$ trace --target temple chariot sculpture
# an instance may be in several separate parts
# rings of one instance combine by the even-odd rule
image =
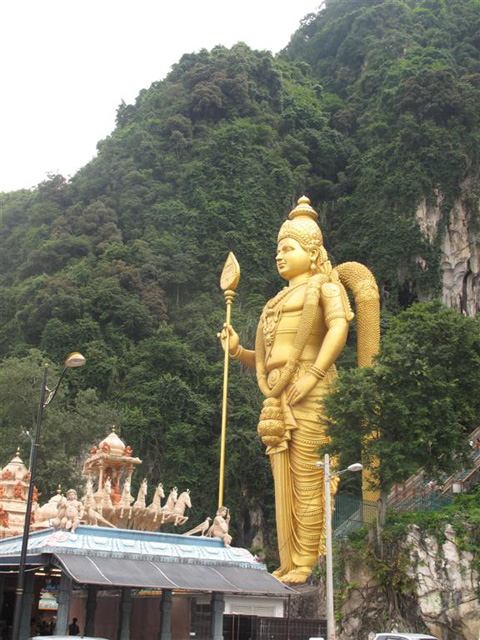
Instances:
[[[179,495],[177,486],[172,488],[164,505],[160,504],[165,495],[163,484],[158,482],[153,495],[152,501],[148,504],[148,481],[144,478],[141,483],[136,498],[131,493],[132,476],[136,466],[141,465],[141,460],[133,455],[133,450],[120,439],[114,426],[108,436],[92,449],[83,467],[83,474],[87,479],[86,492],[84,501],[87,506],[85,517],[90,524],[101,524],[106,522],[111,526],[148,531],[154,531],[169,523],[179,526],[185,524],[189,518],[185,514],[186,508],[191,508],[191,501],[188,489]]]
[[[83,468],[85,483],[83,495],[80,500],[75,489],[68,489],[65,496],[59,484],[55,494],[42,506],[38,505],[38,491],[34,488],[34,503],[32,513],[31,531],[38,531],[52,527],[73,533],[80,524],[116,528],[124,528],[145,531],[157,531],[169,523],[181,528],[189,519],[187,512],[192,506],[189,488],[181,493],[176,485],[171,488],[163,506],[162,501],[166,495],[162,482],[156,485],[150,503],[148,499],[148,484],[146,479],[142,479],[136,498],[131,493],[132,476],[136,466],[141,464],[141,459],[133,457],[133,450],[121,440],[113,427],[109,435],[91,450]],[[0,538],[18,535],[23,528],[30,475],[17,450],[15,457],[0,471]],[[203,535],[209,534],[211,518],[207,518],[205,526],[194,528]]]
[[[265,398],[258,426],[258,431],[270,460],[274,481],[277,531],[280,565],[275,575],[285,583],[304,583],[321,555],[325,554],[324,471],[316,465],[319,450],[327,441],[321,417],[321,402],[337,375],[335,363],[346,342],[349,325],[353,315],[346,289],[353,293],[356,305],[359,366],[370,365],[379,348],[379,295],[374,277],[365,266],[352,261],[333,268],[324,246],[322,234],[317,222],[317,214],[306,197],[302,197],[279,230],[276,260],[278,272],[289,284],[267,303],[259,320],[254,348],[247,349],[240,345],[239,337],[230,324],[226,324],[219,335],[225,350],[227,344],[231,356],[255,371],[260,389]]]

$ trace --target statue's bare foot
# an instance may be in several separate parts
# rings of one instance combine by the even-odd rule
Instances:
[[[281,582],[288,584],[304,584],[312,572],[311,568],[306,566],[301,566],[295,568],[279,578]]]
[[[271,574],[278,579],[280,579],[286,572],[286,570],[281,567],[278,568]]]

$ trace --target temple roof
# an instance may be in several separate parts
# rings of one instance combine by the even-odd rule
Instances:
[[[246,549],[224,546],[220,539],[200,537],[185,537],[181,535],[99,527],[79,526],[74,533],[51,529],[30,534],[28,544],[27,565],[45,566],[52,562],[62,567],[72,579],[81,584],[94,584],[106,586],[124,586],[150,588],[176,588],[191,591],[215,591],[235,593],[267,594],[287,597],[292,591],[267,572],[266,565],[258,562]],[[0,566],[16,566],[19,562],[22,540],[21,536],[0,540]]]
[[[50,528],[44,531],[31,533],[29,537],[28,555],[36,556],[54,551],[79,554],[98,555],[108,554],[113,557],[156,558],[160,557],[180,561],[225,562],[243,566],[262,567],[247,550],[233,547],[225,547],[220,539],[172,534],[80,525],[74,533]],[[19,555],[22,541],[20,536],[0,541],[0,563],[5,564],[6,558]]]
[[[130,468],[143,462],[137,457],[133,457],[133,451],[131,447],[123,442],[116,432],[115,426],[113,426],[111,432],[97,445],[93,447],[88,458],[84,461],[83,475],[87,477],[93,475],[98,475],[100,468],[108,467],[118,469]]]
[[[107,437],[102,440],[99,444],[100,449],[107,444],[110,454],[116,456],[123,456],[125,453],[126,446],[122,440],[120,439],[115,430],[115,427],[113,427],[111,432],[109,433]]]
[[[28,473],[28,470],[20,456],[18,449],[16,453],[12,459],[2,470],[2,476],[6,471],[10,472],[10,480],[15,481],[19,480],[24,481]]]

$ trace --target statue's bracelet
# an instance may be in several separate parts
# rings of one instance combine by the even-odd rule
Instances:
[[[232,358],[237,359],[239,359],[244,349],[243,348],[240,344],[237,348],[237,349],[234,354],[230,354]]]
[[[322,380],[326,375],[326,371],[317,367],[314,365],[312,365],[309,370],[309,374],[310,373],[319,380]]]

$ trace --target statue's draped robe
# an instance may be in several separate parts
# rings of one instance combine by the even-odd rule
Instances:
[[[316,466],[319,459],[319,450],[328,440],[325,435],[326,428],[322,421],[322,398],[330,389],[331,383],[337,377],[335,365],[331,366],[326,375],[307,396],[293,406],[288,405],[287,398],[291,384],[307,373],[314,362],[300,359],[290,383],[282,392],[279,399],[286,428],[286,435],[279,444],[267,447],[274,479],[275,491],[277,534],[282,574],[298,567],[312,567],[317,563],[319,555],[325,555],[325,512],[324,477],[323,468]],[[342,285],[334,285],[338,295],[332,295],[333,289],[329,283],[328,295],[320,301],[311,335],[327,333],[329,317],[349,317],[350,310]],[[267,384],[271,390],[279,376],[281,368],[268,373]],[[332,478],[332,494],[336,490],[338,479]]]
[[[287,405],[286,396],[289,386],[282,395],[281,400],[284,417],[290,438],[284,445],[268,449],[274,479],[275,489],[277,533],[282,570],[288,571],[297,566],[311,567],[315,565],[319,555],[325,555],[325,517],[324,476],[323,469],[318,467],[319,456],[318,451],[327,441],[324,427],[321,423],[321,399],[329,390],[329,383],[337,375],[333,366],[323,381],[319,382],[310,394],[293,406]],[[299,369],[307,370],[309,364],[301,363]]]

